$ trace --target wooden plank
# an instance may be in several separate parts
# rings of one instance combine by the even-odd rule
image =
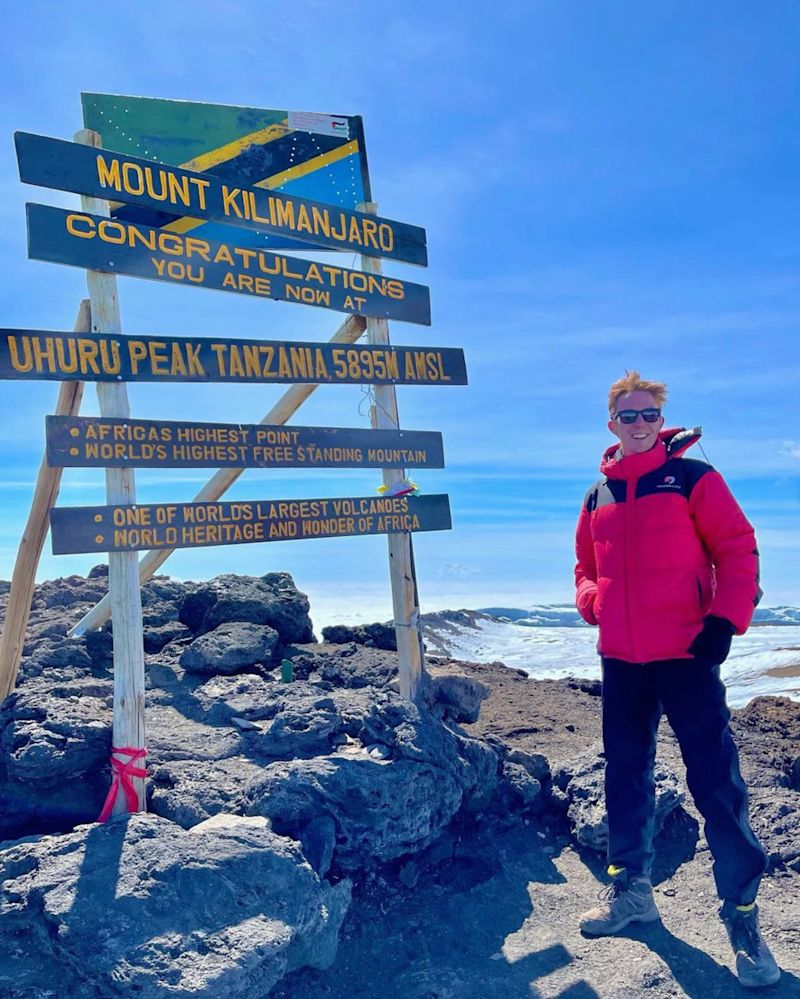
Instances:
[[[302,384],[291,386],[261,420],[262,425],[281,425],[286,423],[300,407],[317,389],[317,385]],[[198,502],[219,500],[242,473],[243,469],[219,469],[198,492],[193,499]],[[110,598],[107,593],[70,631],[70,635],[78,636],[102,627],[110,615]],[[329,343],[353,343],[359,339],[365,328],[365,320],[361,317],[351,316],[337,329]],[[174,549],[150,550],[139,562],[139,582],[147,581],[169,557]]]
[[[38,473],[30,511],[20,543],[12,575],[8,600],[0,641],[0,702],[14,689],[25,637],[35,584],[35,577],[49,525],[49,511],[54,506],[59,493],[62,473],[60,468],[50,467],[44,457]],[[79,411],[84,389],[83,382],[61,383],[55,412],[66,417]],[[90,311],[88,299],[80,303],[75,325],[75,332],[88,332],[90,328]]]
[[[113,419],[109,418],[48,416],[46,420],[47,460],[52,466],[79,467],[186,468],[211,467],[294,468],[444,467],[443,446],[441,433],[426,431],[386,431],[343,428]]]
[[[457,348],[421,347],[332,343],[244,340],[113,334],[89,336],[59,331],[0,329],[0,379],[21,380],[79,380],[118,383],[143,381],[166,382],[200,382],[354,384],[460,385],[468,383],[463,351]]]
[[[431,324],[429,291],[426,286],[272,252],[238,247],[235,242],[218,242],[81,212],[30,203],[26,204],[29,258],[194,287],[198,287],[364,315],[391,318],[424,325]]]
[[[122,765],[128,764],[130,758],[121,749],[143,750],[145,746],[145,729],[143,624],[136,555],[129,552],[109,553],[109,590],[112,608],[114,672],[112,745],[115,751],[112,756]],[[87,275],[92,317],[92,330],[100,337],[112,338],[120,334],[121,323],[115,276],[90,270]],[[127,418],[130,414],[126,384],[97,382],[97,395],[102,416]],[[135,483],[133,469],[106,468],[106,498],[113,504],[135,504]],[[81,197],[82,208],[96,217],[109,215],[107,202]],[[138,810],[146,810],[145,779],[139,776],[130,776]],[[95,132],[81,131],[75,139],[95,147],[100,146],[100,137]],[[125,794],[119,791],[114,804],[114,813],[130,811]]]
[[[37,186],[104,198],[117,198],[124,203],[155,209],[164,227],[183,215],[288,237],[320,247],[357,253],[368,251],[371,255],[427,266],[426,231],[419,227],[251,185],[244,176],[228,175],[223,179],[209,172],[198,172],[131,155],[92,149],[79,144],[19,131],[14,134],[21,181]]]
[[[146,549],[199,547],[415,531],[449,530],[451,526],[448,496],[443,495],[389,497],[381,496],[324,498],[293,500],[262,499],[237,502],[156,504],[112,504],[100,507],[57,507],[50,512],[54,554],[94,552],[127,552]]]
[[[409,533],[393,533],[388,536],[389,565],[396,639],[399,659],[399,686],[401,695],[413,701],[419,696],[425,666],[424,647],[419,616],[419,602],[413,556],[412,540]],[[374,390],[375,403],[372,409],[372,424],[377,429],[399,429],[399,418],[394,384],[386,385],[376,384]],[[366,321],[368,342],[380,349],[389,344],[388,322],[381,318],[371,318]],[[390,488],[403,480],[406,476],[402,469],[385,467],[383,471],[384,484]],[[362,267],[367,272],[381,274],[381,265],[379,260],[371,256],[362,256]],[[369,214],[377,214],[377,204],[369,203],[364,206]]]

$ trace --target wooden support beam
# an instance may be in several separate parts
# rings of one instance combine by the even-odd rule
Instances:
[[[319,386],[314,384],[303,384],[290,387],[259,423],[266,425],[284,425]],[[217,501],[241,475],[244,469],[219,469],[194,497],[195,502]],[[106,594],[70,631],[70,636],[79,636],[102,627],[110,615],[110,594]],[[351,315],[339,328],[329,342],[354,343],[360,338],[366,328],[365,318]],[[139,562],[139,579],[141,583],[147,581],[170,556],[175,549],[150,550]]]
[[[399,684],[401,696],[413,700],[417,699],[425,666],[424,649],[419,614],[419,605],[410,532],[387,535],[394,619],[399,659]],[[395,385],[377,385],[373,388],[375,403],[372,409],[372,426],[377,429],[400,429]],[[367,317],[367,335],[369,344],[389,344],[388,320]],[[390,486],[405,479],[404,469],[382,469],[384,485]],[[361,255],[361,267],[364,272],[381,274],[381,259]],[[358,208],[376,216],[378,209],[377,204],[371,202]]]
[[[109,592],[113,625],[114,679],[113,712],[113,747],[117,750],[127,749],[142,750],[145,746],[145,727],[143,623],[137,559],[135,552],[110,552],[109,557]],[[121,323],[115,275],[88,270],[87,281],[91,304],[92,332],[106,335],[121,334]],[[135,504],[135,481],[133,469],[107,468],[105,472],[108,504]],[[126,384],[97,382],[97,392],[101,416],[130,417]],[[82,196],[81,203],[84,212],[105,216],[110,215],[108,201]],[[137,801],[137,811],[146,809],[145,777],[129,776]],[[75,141],[96,148],[103,146],[97,132],[82,130],[75,135]],[[112,812],[130,811],[126,796],[119,787]],[[122,764],[129,764],[128,754],[116,752],[115,757]]]
[[[0,642],[0,701],[10,694],[15,685],[29,618],[36,574],[49,525],[49,510],[54,506],[59,493],[63,468],[50,468],[43,457],[39,470],[30,511],[20,543],[12,576],[8,602]],[[77,381],[61,383],[55,411],[56,415],[73,416],[79,413],[85,383]],[[88,333],[90,329],[90,308],[88,299],[80,303],[74,327],[75,333]]]

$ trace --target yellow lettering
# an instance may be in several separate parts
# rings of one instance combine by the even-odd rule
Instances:
[[[311,234],[313,231],[306,207],[302,204],[299,205],[297,217],[297,231],[305,231]]]
[[[187,237],[185,243],[185,251],[188,258],[195,254],[201,257],[204,261],[209,262],[210,258],[209,254],[210,246],[208,242],[204,240],[192,237]]]
[[[349,235],[349,241],[362,245],[363,243],[362,237],[357,216],[353,216],[350,220]]]
[[[309,281],[313,280],[321,283],[323,279],[318,266],[312,262],[309,266],[305,276],[305,279]]]
[[[122,177],[124,188],[126,192],[135,196],[143,194],[145,189],[145,184],[142,169],[136,164],[129,162],[122,163]],[[131,179],[132,174],[135,181],[135,185]]]
[[[365,218],[362,222],[365,242],[371,245],[378,250],[379,246],[374,234],[377,233],[378,227],[376,222],[369,218]]]
[[[173,376],[179,375],[186,376],[188,372],[183,357],[180,344],[173,342],[171,352],[171,361],[170,374]]]
[[[119,161],[114,158],[109,166],[102,154],[98,154],[96,160],[98,180],[102,187],[111,187],[117,191],[121,191],[120,170]]]
[[[174,204],[182,203],[185,207],[189,207],[191,203],[191,198],[188,185],[188,177],[184,176],[179,176],[171,172],[168,174],[169,186],[169,201]]]
[[[226,215],[234,214],[238,218],[242,218],[243,214],[240,210],[236,200],[241,193],[241,189],[237,188],[229,189],[226,184],[222,186],[222,199],[223,209]]]
[[[223,262],[229,265],[234,265],[234,261],[230,251],[227,245],[223,243],[219,247],[215,253],[213,262],[216,263]]]
[[[92,238],[96,235],[95,230],[95,224],[93,220],[85,215],[73,214],[68,214],[66,221],[66,226],[67,230],[71,235],[83,238]],[[85,229],[81,230],[79,223],[85,225]]]

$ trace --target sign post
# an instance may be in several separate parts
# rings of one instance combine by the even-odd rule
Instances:
[[[261,423],[274,425],[285,424],[318,387],[318,384],[296,384],[290,387],[262,419]],[[193,498],[195,502],[215,501],[222,497],[245,470],[240,468],[220,468],[208,481]],[[109,592],[68,632],[70,636],[79,637],[88,632],[101,628],[111,615],[111,602]],[[139,562],[139,579],[142,584],[150,579],[175,549],[151,549]],[[365,329],[365,320],[359,316],[350,316],[337,330],[330,342],[353,343],[359,339]]]
[[[49,526],[49,511],[55,504],[60,488],[62,469],[52,467],[43,459],[38,475],[30,512],[20,544],[12,576],[9,598],[0,643],[0,703],[14,689],[32,602],[37,568]],[[70,416],[78,414],[85,384],[81,381],[69,381],[61,384],[55,412],[60,416]],[[83,299],[80,306],[74,329],[75,333],[89,333],[91,320],[88,300]]]
[[[113,813],[145,810],[145,769],[138,762],[143,760],[145,752],[145,704],[143,622],[136,553],[132,552],[109,552],[109,589],[113,626],[114,674],[112,754],[113,781],[107,802]],[[102,335],[114,335],[122,333],[115,275],[87,270],[87,281],[91,304],[92,332]],[[135,504],[135,472],[124,468],[107,468],[105,472],[107,499],[110,504]],[[97,393],[102,416],[127,418],[130,414],[126,384],[98,382]],[[98,215],[109,216],[108,202],[82,195],[82,210]],[[96,132],[82,130],[75,135],[76,141],[97,148],[101,147],[100,137]]]
[[[28,204],[28,257],[86,268],[92,308],[91,336],[39,330],[0,330],[0,378],[97,382],[101,418],[48,418],[48,458],[54,466],[105,467],[107,506],[51,511],[54,553],[109,551],[109,594],[71,631],[78,636],[113,617],[115,670],[112,763],[114,778],[101,820],[113,812],[145,808],[144,669],[140,584],[177,548],[305,538],[387,533],[402,695],[417,700],[425,667],[411,533],[451,528],[448,496],[410,496],[406,469],[443,466],[441,434],[399,430],[395,385],[466,385],[463,350],[390,345],[388,318],[430,326],[429,290],[424,286],[383,275],[380,257],[427,265],[425,230],[379,217],[371,197],[361,118],[200,105],[101,95],[84,95],[84,129],[69,143],[21,132],[15,137],[22,180],[81,194],[81,211]],[[349,314],[329,344],[122,334],[114,274],[118,273],[316,306]],[[292,386],[259,424],[190,423],[130,419],[127,381],[272,383]],[[217,503],[244,467],[381,467],[385,496]],[[319,384],[368,384],[372,390],[371,429],[283,426]],[[191,504],[135,504],[134,467],[210,467],[220,468]],[[308,245],[360,251],[361,271],[274,252]],[[105,150],[96,128],[116,147]],[[366,329],[368,344],[354,345]],[[139,564],[134,553],[151,549]]]
[[[419,605],[410,532],[388,534],[388,549],[395,630],[399,659],[399,684],[401,697],[416,700],[425,665],[424,648],[419,618]],[[373,428],[400,430],[395,387],[391,385],[377,385],[373,388],[375,400],[371,415]],[[389,345],[388,320],[370,317],[366,319],[368,343],[375,345]],[[383,484],[390,488],[405,479],[405,470],[394,468],[383,468]],[[366,273],[381,274],[381,263],[378,258],[362,256],[360,264]],[[369,214],[377,215],[378,205],[371,202],[364,206]]]

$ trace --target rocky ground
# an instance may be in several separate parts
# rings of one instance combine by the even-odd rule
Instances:
[[[273,997],[280,999],[485,999],[542,997],[725,996],[744,994],[733,978],[725,933],[716,916],[710,860],[694,808],[684,795],[679,752],[667,730],[659,746],[657,896],[664,922],[610,939],[591,941],[577,933],[576,918],[601,888],[604,836],[599,684],[588,681],[534,681],[499,664],[473,665],[440,659],[431,663],[431,682],[419,707],[402,702],[395,688],[396,662],[383,630],[327,635],[345,644],[314,644],[307,602],[284,573],[254,578],[226,576],[196,586],[157,578],[144,588],[150,814],[95,824],[110,778],[111,636],[108,630],[74,641],[65,632],[106,589],[100,569],[89,579],[74,577],[38,586],[18,688],[0,710],[0,998]],[[768,996],[800,996],[800,711],[794,702],[762,697],[735,716],[734,725],[752,798],[753,824],[771,856],[761,896],[764,929],[785,974]],[[280,662],[291,659],[295,681],[280,683]],[[0,582],[0,614],[8,586]]]

